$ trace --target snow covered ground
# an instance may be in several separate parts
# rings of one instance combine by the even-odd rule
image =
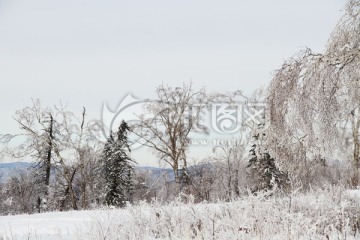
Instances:
[[[86,228],[87,224],[93,220],[93,215],[100,211],[70,211],[68,212],[53,212],[37,214],[28,215],[0,216],[0,239],[72,239],[83,239],[79,237]]]
[[[360,196],[359,191],[346,191],[340,188],[331,187],[304,194],[300,193],[279,197],[270,197],[263,195],[245,197],[236,201],[226,203],[222,202],[211,204],[204,203],[200,204],[186,203],[178,201],[165,205],[158,203],[148,204],[144,203],[137,206],[130,206],[124,209],[110,209],[86,211],[55,212],[29,215],[5,216],[0,216],[0,240],[15,239],[133,239],[285,239],[360,239]]]

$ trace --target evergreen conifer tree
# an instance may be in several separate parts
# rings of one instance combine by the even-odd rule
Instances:
[[[132,201],[132,197],[133,187],[132,180],[134,168],[133,165],[134,161],[129,157],[130,151],[127,135],[129,128],[126,122],[122,121],[118,131],[115,138],[111,132],[110,135],[104,147],[102,159],[103,163],[103,169],[105,184],[105,201],[106,205],[123,207],[127,201]]]
[[[250,178],[253,183],[251,189],[252,192],[256,192],[266,190],[272,190],[275,188],[279,188],[283,190],[289,189],[290,181],[287,173],[282,171],[277,168],[275,163],[275,159],[271,157],[267,150],[262,148],[261,145],[262,145],[261,140],[265,138],[265,133],[257,133],[253,136],[255,141],[251,148],[250,153],[250,159],[247,166],[248,172]]]

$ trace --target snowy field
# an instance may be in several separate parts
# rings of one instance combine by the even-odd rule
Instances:
[[[360,196],[358,191],[345,191],[339,188],[328,188],[324,190],[313,191],[307,194],[295,194],[283,197],[269,197],[265,195],[249,196],[232,202],[211,204],[200,204],[186,203],[178,201],[165,205],[157,203],[149,204],[144,203],[137,206],[129,206],[124,209],[109,209],[86,211],[55,212],[29,215],[5,216],[0,216],[0,239],[113,239],[267,239],[360,239]]]
[[[77,234],[84,229],[87,223],[92,222],[92,216],[99,211],[71,211],[69,212],[54,212],[37,214],[27,215],[4,216],[0,216],[0,239],[82,239]]]

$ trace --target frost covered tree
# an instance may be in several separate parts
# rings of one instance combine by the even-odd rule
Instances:
[[[69,205],[72,209],[76,210],[79,208],[78,200],[80,197],[80,207],[84,209],[88,207],[88,195],[93,186],[88,186],[94,182],[89,180],[90,178],[89,173],[93,172],[88,169],[97,166],[93,164],[93,158],[92,158],[99,148],[99,143],[93,136],[92,132],[102,126],[96,121],[86,119],[86,109],[83,107],[80,117],[61,106],[60,108],[56,106],[56,120],[58,123],[57,135],[53,143],[54,153],[54,165],[60,188],[55,195],[55,198],[61,198],[59,206],[60,210],[64,210]],[[76,186],[76,181],[80,185]]]
[[[7,151],[11,156],[20,159],[30,157],[36,160],[31,170],[34,172],[33,183],[36,187],[38,209],[40,210],[40,206],[46,209],[46,204],[48,200],[51,170],[53,163],[53,145],[55,128],[56,128],[53,116],[53,113],[51,109],[42,107],[39,100],[32,100],[32,106],[26,107],[17,111],[13,117],[18,124],[21,131],[17,134],[8,134],[0,135],[3,145],[3,151]],[[20,144],[14,147],[12,143],[14,141],[20,141],[17,139],[23,139]],[[8,144],[12,146],[12,148],[7,148]]]
[[[38,210],[37,208],[38,190],[36,184],[34,184],[34,172],[27,172],[22,170],[11,176],[5,183],[5,188],[2,194],[1,199],[5,204],[6,206],[4,214],[8,214],[32,213]]]
[[[38,195],[36,202],[38,209],[64,210],[69,206],[74,209],[78,209],[78,198],[80,198],[82,208],[88,208],[88,194],[91,189],[91,183],[89,173],[93,173],[88,169],[94,167],[93,158],[100,143],[93,138],[92,131],[101,126],[98,122],[86,119],[86,112],[84,107],[80,118],[62,106],[46,107],[42,107],[39,100],[34,100],[32,106],[17,111],[13,118],[19,124],[20,132],[16,134],[8,134],[0,135],[2,151],[16,158],[34,162],[34,167],[31,169],[34,173],[33,181]],[[74,180],[78,179],[79,190],[77,191]]]
[[[287,174],[283,171],[279,170],[275,163],[275,159],[271,157],[267,150],[262,144],[265,137],[265,132],[259,132],[254,134],[254,142],[250,150],[250,158],[247,167],[248,174],[251,182],[252,182],[251,191],[255,192],[267,190],[281,189],[287,191],[290,185],[290,181]]]
[[[213,158],[216,164],[216,170],[218,177],[219,184],[221,185],[222,189],[224,189],[227,201],[229,201],[235,198],[240,196],[240,183],[243,179],[242,178],[244,166],[244,162],[245,146],[241,141],[239,137],[238,141],[232,144],[222,145],[217,146],[213,148],[214,156]]]
[[[132,201],[133,188],[133,184],[132,180],[134,171],[133,160],[129,157],[130,151],[127,134],[128,134],[129,128],[126,122],[122,121],[115,138],[112,133],[111,133],[104,147],[102,158],[103,165],[104,169],[105,189],[105,201],[107,205],[123,207],[127,201]]]
[[[88,120],[85,107],[84,106],[79,118],[75,113],[67,111],[65,108],[58,108],[57,115],[60,126],[59,136],[55,144],[55,149],[57,169],[66,181],[66,190],[69,189],[69,194],[73,208],[75,201],[74,197],[79,200],[79,207],[83,209],[89,208],[89,204],[95,201],[93,193],[96,183],[94,178],[98,177],[98,173],[97,169],[99,164],[99,157],[103,144],[98,142],[98,140],[93,136],[93,132],[103,125],[95,120]],[[76,194],[72,194],[71,191],[76,191]],[[75,190],[70,190],[72,188]]]
[[[180,177],[182,169],[186,169],[188,164],[186,154],[189,147],[189,134],[192,132],[207,132],[207,130],[201,123],[201,117],[207,103],[207,96],[204,89],[198,91],[194,91],[191,85],[185,85],[174,88],[162,85],[157,88],[157,97],[156,101],[149,101],[146,105],[144,115],[140,116],[140,124],[134,126],[133,131],[137,135],[143,140],[143,144],[153,149],[160,159],[170,165],[173,170],[177,186],[180,190]]]
[[[348,159],[351,167],[351,176],[349,180],[352,186],[359,186],[360,130],[360,23],[360,0],[349,0],[345,8],[345,13],[331,35],[324,53],[315,53],[308,49],[304,50],[294,57],[284,63],[282,67],[276,73],[270,85],[268,99],[270,111],[270,124],[271,128],[269,137],[275,157],[284,161],[291,162],[293,167],[291,171],[299,176],[304,171],[308,171],[315,159],[322,159],[326,162],[330,159]]]

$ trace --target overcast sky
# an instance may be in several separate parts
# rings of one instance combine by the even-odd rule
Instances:
[[[248,94],[258,87],[267,85],[271,79],[271,72],[280,67],[284,60],[307,46],[316,51],[322,51],[332,30],[342,14],[345,1],[337,0],[275,0],[269,1],[251,0],[183,0],[179,1],[159,0],[138,0],[134,1],[112,0],[105,1],[82,0],[63,0],[59,1],[39,0],[0,0],[0,79],[1,83],[0,104],[0,133],[12,132],[17,126],[13,121],[11,115],[18,109],[30,105],[32,98],[39,98],[44,105],[58,104],[60,100],[68,103],[71,109],[81,111],[81,106],[86,106],[92,117],[100,117],[102,105],[105,101],[115,108],[124,95],[130,92],[140,98],[153,98],[155,87],[162,83],[174,86],[187,82],[192,81],[195,88],[206,87],[208,91],[221,91],[226,92],[242,89]]]

